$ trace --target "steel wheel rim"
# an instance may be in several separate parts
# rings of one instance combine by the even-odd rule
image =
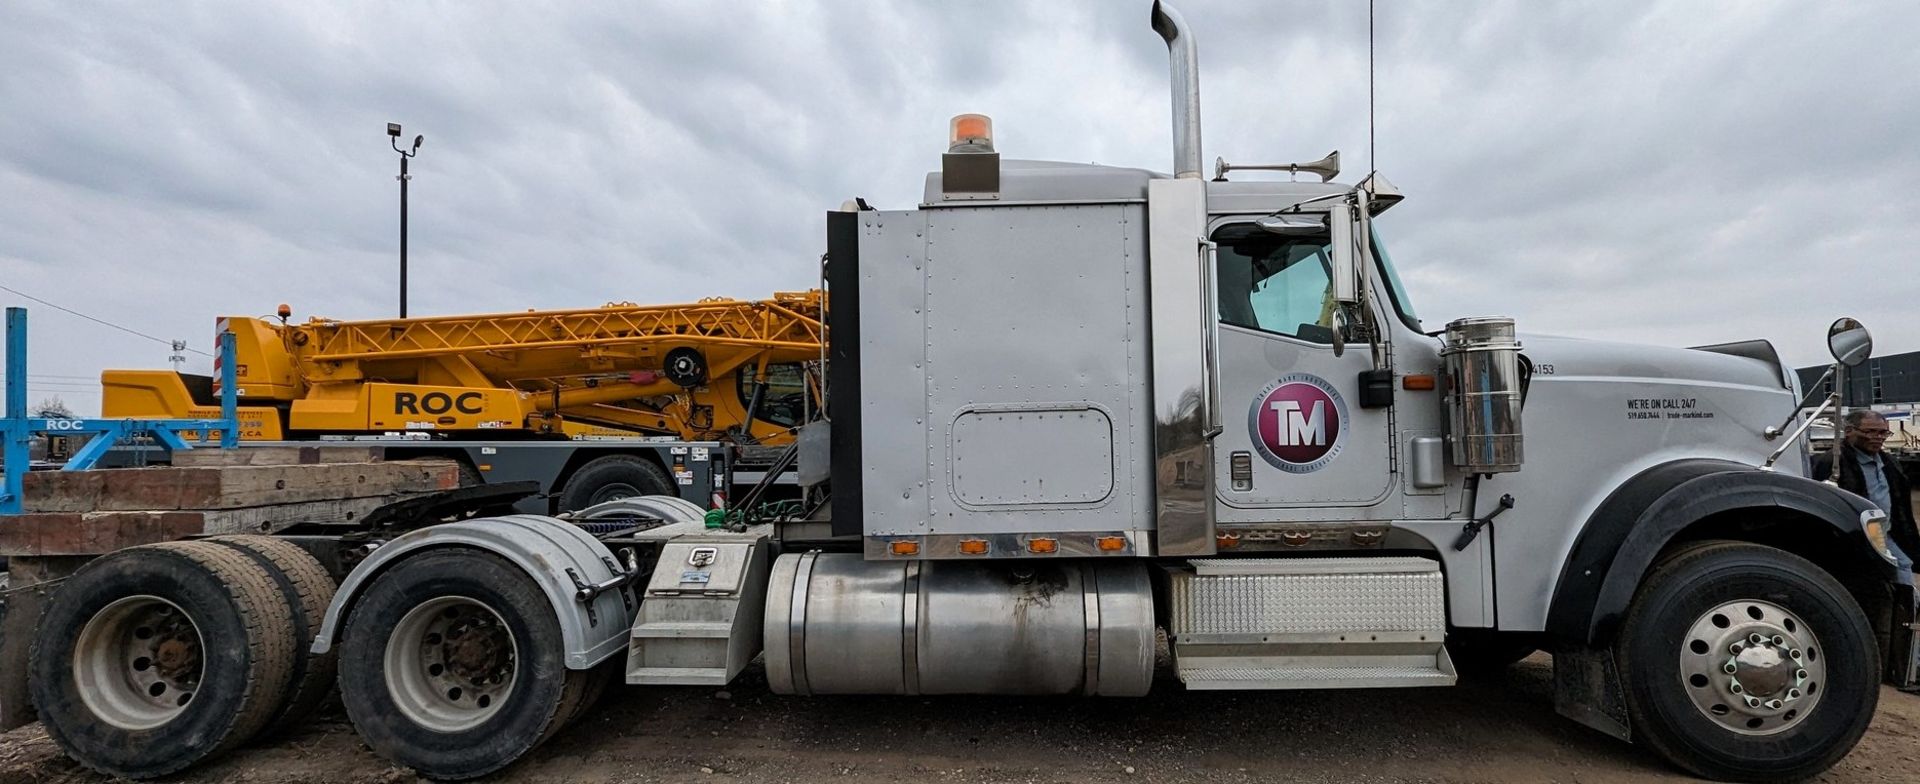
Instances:
[[[499,614],[480,602],[464,597],[443,597],[419,604],[405,615],[389,637],[383,661],[388,692],[399,711],[415,724],[439,732],[458,732],[478,726],[496,714],[509,697],[517,680],[517,650],[515,637]]]
[[[588,503],[588,507],[602,503],[629,498],[638,497],[642,494],[637,487],[626,483],[611,483],[600,488],[592,495]]]
[[[190,617],[172,602],[149,594],[118,599],[92,615],[76,639],[72,660],[74,680],[82,702],[98,719],[121,729],[137,731],[163,726],[186,710],[204,677],[204,638]]]
[[[1825,659],[1813,630],[1799,616],[1769,601],[1745,600],[1724,603],[1699,616],[1680,643],[1680,684],[1700,713],[1724,728],[1742,735],[1770,735],[1789,729],[1804,721],[1818,703],[1826,685]]]

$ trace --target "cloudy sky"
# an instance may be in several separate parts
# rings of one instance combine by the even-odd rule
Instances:
[[[286,301],[300,317],[383,318],[396,310],[398,196],[385,122],[426,136],[412,180],[412,311],[439,314],[757,296],[814,285],[825,211],[858,194],[884,209],[912,207],[956,112],[991,114],[1003,156],[1170,168],[1166,48],[1148,26],[1146,0],[1092,2],[122,3],[10,0],[0,6],[0,287],[0,303],[33,308],[32,399],[58,395],[83,413],[97,410],[101,367],[166,367],[167,346],[29,301],[34,297],[147,334],[210,349],[215,316],[269,313]],[[1378,164],[1410,197],[1381,223],[1419,312],[1431,326],[1461,315],[1512,314],[1526,330],[1684,345],[1767,336],[1797,365],[1822,360],[1824,325],[1842,312],[1867,321],[1885,354],[1920,349],[1920,282],[1910,273],[1920,238],[1910,187],[1920,182],[1920,5],[1907,2],[1383,2],[1378,9]],[[1205,156],[1252,162],[1308,160],[1339,148],[1351,173],[1367,169],[1367,5],[1360,0],[1184,0],[1201,47]]]

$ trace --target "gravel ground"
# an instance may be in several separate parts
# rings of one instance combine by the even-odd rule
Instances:
[[[784,697],[771,694],[756,667],[728,689],[632,687],[613,691],[592,714],[495,780],[542,782],[768,781],[925,782],[1543,782],[1686,781],[1647,752],[1560,719],[1551,708],[1548,659],[1538,655],[1493,680],[1451,688],[1330,692],[1187,692],[1165,679],[1144,699]],[[238,752],[179,780],[193,782],[350,782],[394,784],[416,780],[410,771],[391,767],[366,749],[336,707],[296,734]],[[1884,688],[1877,717],[1862,743],[1822,782],[1920,782],[1920,698]],[[36,724],[0,737],[0,784],[106,780],[66,760]]]

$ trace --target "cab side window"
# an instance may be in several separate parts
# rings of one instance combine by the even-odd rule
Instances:
[[[1221,322],[1324,344],[1333,344],[1338,309],[1332,294],[1330,268],[1330,240],[1325,236],[1290,236],[1269,233],[1254,225],[1225,226],[1215,234],[1217,265],[1216,278]]]
[[[805,414],[806,379],[803,367],[798,363],[769,365],[767,376],[767,388],[755,415],[756,419],[785,427],[793,427],[801,424]],[[738,393],[742,406],[751,406],[757,369],[756,365],[748,364],[739,372]]]

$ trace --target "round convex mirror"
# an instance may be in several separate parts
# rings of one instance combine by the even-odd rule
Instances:
[[[1870,356],[1872,348],[1872,339],[1868,330],[1858,321],[1852,318],[1843,317],[1834,321],[1829,330],[1828,340],[1830,352],[1836,361],[1849,367],[1856,366],[1863,362]]]

